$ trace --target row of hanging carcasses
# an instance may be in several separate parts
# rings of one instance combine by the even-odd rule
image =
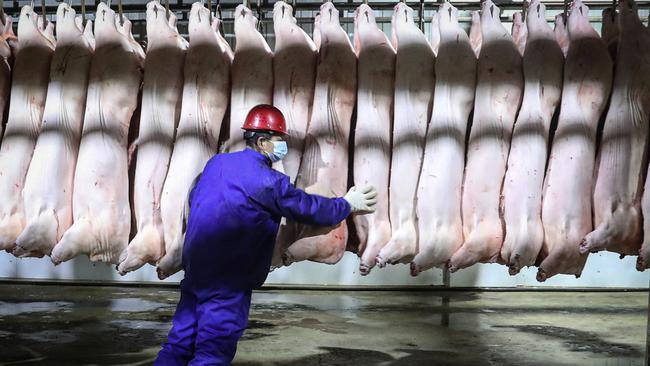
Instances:
[[[516,14],[511,35],[501,24],[498,7],[488,0],[474,16],[469,36],[459,27],[456,8],[445,2],[433,20],[433,38],[428,41],[413,21],[413,11],[404,3],[396,4],[390,41],[379,29],[367,4],[356,9],[354,45],[338,23],[339,14],[332,3],[324,3],[315,21],[314,41],[297,26],[290,6],[280,1],[274,7],[275,53],[256,29],[256,20],[244,5],[235,10],[235,53],[218,32],[219,20],[197,2],[190,13],[189,44],[176,31],[175,18],[154,0],[147,5],[147,55],[132,38],[128,19],[121,21],[109,7],[99,4],[93,35],[90,21],[84,30],[73,9],[63,3],[58,8],[56,48],[51,23],[44,27],[28,5],[22,9],[16,42],[9,20],[5,20],[5,40],[4,101],[8,101],[9,75],[13,73],[7,125],[0,150],[0,229],[0,246],[18,256],[51,256],[55,264],[84,253],[94,260],[117,264],[119,273],[132,271],[147,263],[156,265],[161,279],[179,271],[187,210],[187,196],[194,180],[222,140],[225,152],[243,148],[239,124],[253,105],[272,102],[286,114],[290,133],[290,153],[280,166],[300,187],[317,194],[341,196],[348,187],[348,169],[355,184],[373,184],[381,198],[375,214],[355,217],[332,229],[287,223],[282,224],[273,260],[275,267],[302,260],[336,264],[347,248],[361,257],[360,272],[365,275],[377,264],[410,263],[412,275],[436,266],[449,266],[453,271],[480,262],[502,262],[515,274],[524,266],[539,264],[539,281],[559,273],[580,275],[589,251],[606,249],[636,256],[642,241],[641,195],[646,168],[648,85],[647,32],[639,20],[634,2],[621,2],[618,20],[610,9],[604,18],[602,40],[589,24],[587,6],[575,1],[565,29],[562,17],[556,18],[555,33],[546,23],[543,3],[531,3],[525,24]],[[129,123],[138,107],[137,139],[129,145]],[[604,121],[597,154],[596,131],[601,114]],[[557,131],[550,126],[562,95]],[[128,166],[133,155],[136,169],[129,182]],[[644,270],[647,262],[642,250],[637,267]],[[350,140],[353,111],[356,107],[355,129]],[[611,108],[605,108],[612,89]],[[618,60],[615,74],[611,56]]]

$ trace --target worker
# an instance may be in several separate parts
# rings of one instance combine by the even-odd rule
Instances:
[[[248,113],[243,128],[247,148],[239,152],[216,155],[209,160],[189,195],[189,214],[182,256],[182,263],[185,274],[180,286],[181,296],[172,321],[172,327],[154,365],[230,365],[236,351],[237,343],[247,326],[252,290],[263,284],[269,272],[275,241],[281,218],[305,224],[325,226],[336,226],[351,213],[365,214],[374,211],[376,192],[373,187],[351,188],[343,198],[329,198],[308,194],[294,187],[287,176],[273,169],[271,164],[280,160],[287,154],[287,131],[283,114],[271,105],[258,105]]]

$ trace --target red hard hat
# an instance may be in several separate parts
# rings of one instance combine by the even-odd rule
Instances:
[[[284,117],[281,111],[272,105],[261,104],[254,107],[249,111],[242,129],[247,130],[270,131],[283,134],[288,134]]]

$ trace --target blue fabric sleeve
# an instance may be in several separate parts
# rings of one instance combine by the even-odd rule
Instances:
[[[275,184],[272,202],[268,202],[267,206],[271,211],[292,221],[308,224],[323,226],[332,226],[337,224],[344,220],[350,213],[351,208],[347,201],[342,198],[327,198],[322,196],[309,194],[299,189],[295,188],[286,175],[281,175]]]

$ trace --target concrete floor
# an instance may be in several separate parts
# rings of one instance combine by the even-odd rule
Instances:
[[[424,365],[587,365],[628,366],[644,364],[645,341],[648,297],[646,292],[353,292],[282,290],[258,292],[254,295],[249,327],[240,343],[234,366],[286,365],[291,366],[377,365],[413,366]],[[0,365],[146,365],[151,363],[166,335],[178,296],[175,288],[108,287],[88,286],[21,285],[0,283]]]

